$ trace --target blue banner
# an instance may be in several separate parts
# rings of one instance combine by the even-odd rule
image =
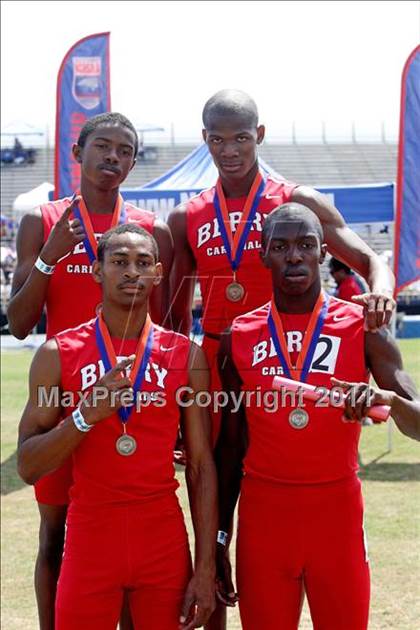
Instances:
[[[82,38],[68,52],[63,60],[58,74],[57,87],[56,120],[55,151],[55,199],[71,195],[80,185],[80,166],[74,159],[72,155],[72,145],[77,141],[80,131],[87,119],[110,110],[110,73],[109,50],[109,33],[101,33]]]
[[[420,45],[410,55],[404,67],[402,76],[400,122],[397,186],[394,260],[394,272],[396,279],[396,294],[404,287],[420,278]]]

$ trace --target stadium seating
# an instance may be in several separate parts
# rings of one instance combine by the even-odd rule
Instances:
[[[395,144],[277,144],[267,139],[262,146],[260,152],[263,159],[278,172],[290,180],[311,185],[339,185],[394,181],[396,176],[397,148]],[[3,215],[11,215],[13,202],[18,194],[28,191],[46,181],[53,182],[54,153],[52,149],[38,149],[36,163],[26,165],[23,169],[11,164],[1,169],[1,207]],[[176,164],[194,149],[196,145],[177,144],[177,145],[159,145],[156,161],[139,161],[127,179],[126,186],[140,186],[161,175]]]

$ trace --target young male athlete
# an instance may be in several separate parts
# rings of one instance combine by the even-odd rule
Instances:
[[[222,90],[209,99],[203,110],[203,139],[207,144],[219,173],[217,184],[175,209],[169,216],[168,222],[174,239],[175,255],[171,275],[171,305],[174,328],[188,334],[191,324],[191,303],[196,276],[200,283],[203,300],[204,351],[212,368],[221,332],[239,315],[254,308],[268,299],[271,291],[270,274],[257,266],[261,244],[261,233],[266,216],[271,210],[288,201],[303,203],[312,209],[321,221],[330,253],[344,260],[367,280],[371,292],[358,297],[357,302],[366,306],[366,320],[370,329],[376,329],[389,322],[394,304],[392,297],[393,281],[391,272],[374,252],[346,225],[341,215],[325,196],[311,188],[284,181],[279,181],[269,176],[265,180],[259,171],[257,149],[264,137],[264,126],[258,124],[258,112],[255,102],[245,93],[234,90]],[[215,388],[218,384],[217,368],[212,373]],[[217,422],[214,431],[217,436]]]
[[[96,239],[112,226],[127,222],[142,226],[154,235],[159,245],[165,278],[152,299],[152,314],[155,322],[161,323],[167,311],[167,277],[172,262],[173,246],[169,229],[151,213],[124,203],[119,192],[119,187],[126,178],[136,161],[138,141],[136,130],[127,118],[117,113],[106,113],[88,120],[82,129],[77,143],[73,148],[74,157],[81,166],[81,187],[74,199],[66,198],[45,205],[22,218],[17,239],[18,264],[13,280],[12,297],[8,310],[9,330],[17,337],[24,338],[39,320],[45,304],[47,315],[47,337],[92,318],[101,297],[99,286],[92,280],[91,267],[96,255]],[[39,549],[35,572],[35,582],[41,630],[52,630],[54,626],[54,610],[55,588],[61,560],[69,488],[71,483],[71,459],[62,467],[36,484],[35,491],[41,517]]]
[[[102,289],[102,306],[95,319],[57,334],[43,345],[34,357],[30,373],[30,394],[19,428],[18,465],[22,478],[30,484],[58,467],[72,454],[73,460],[73,478],[64,552],[56,599],[56,630],[111,630],[117,626],[124,590],[128,593],[134,628],[152,628],[156,630],[190,630],[203,624],[213,609],[215,577],[214,560],[217,518],[216,478],[210,443],[210,422],[205,409],[195,403],[195,393],[208,387],[208,369],[202,350],[185,337],[152,323],[148,310],[148,299],[153,288],[158,285],[162,271],[155,240],[148,232],[134,225],[122,225],[106,233],[100,240],[92,274]],[[186,530],[175,492],[178,485],[174,477],[173,449],[179,421],[178,389],[189,386],[189,398],[184,401],[183,426],[188,455],[187,477],[196,542],[195,569],[192,576]],[[39,403],[56,393],[61,404]]]
[[[270,274],[258,265],[261,242],[261,233],[265,218],[272,209],[291,200],[303,203],[310,207],[321,220],[330,253],[344,260],[367,280],[371,292],[358,297],[358,302],[366,306],[366,319],[368,327],[375,329],[388,322],[395,304],[392,297],[393,283],[392,274],[379,258],[345,223],[340,213],[325,196],[311,188],[271,177],[263,178],[259,170],[257,148],[264,138],[265,128],[259,124],[256,104],[247,94],[236,90],[222,90],[208,100],[203,111],[203,136],[219,173],[217,184],[175,209],[169,216],[168,222],[173,236],[175,256],[171,274],[171,310],[173,328],[188,335],[191,325],[191,306],[196,277],[200,283],[203,302],[202,324],[204,331],[203,347],[211,370],[211,388],[218,391],[221,387],[216,358],[221,334],[234,318],[268,300],[271,292]],[[213,443],[217,440],[220,424],[220,414],[213,413]],[[208,630],[223,630],[225,623],[212,620]],[[216,614],[224,615],[226,611],[220,610]]]
[[[386,328],[374,334],[364,331],[364,318],[361,306],[330,297],[321,290],[320,266],[327,250],[320,221],[312,211],[300,204],[288,203],[273,211],[267,218],[262,231],[262,261],[271,274],[273,295],[268,303],[235,319],[230,331],[222,338],[219,357],[223,388],[229,395],[230,404],[224,408],[222,428],[217,448],[220,500],[218,560],[221,598],[230,605],[234,602],[229,563],[224,547],[240,489],[237,553],[237,579],[241,619],[244,630],[297,630],[304,590],[307,596],[314,628],[328,630],[366,630],[368,621],[370,580],[363,528],[363,505],[357,470],[357,449],[361,419],[372,404],[383,403],[391,405],[391,413],[401,431],[414,439],[420,440],[420,402],[413,382],[404,371],[398,347]],[[278,375],[328,389],[335,385],[353,389],[352,395],[347,395],[345,412],[352,422],[343,417],[343,409],[334,405],[335,399],[324,396],[322,402],[306,402],[305,406],[273,388],[273,377]],[[369,370],[381,389],[369,398]],[[244,401],[239,410],[233,406],[235,400]]]

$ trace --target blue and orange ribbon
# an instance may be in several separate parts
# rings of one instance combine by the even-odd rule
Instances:
[[[73,210],[74,215],[81,223],[85,232],[86,236],[83,242],[91,265],[97,259],[97,243],[89,213],[83,198]],[[126,211],[122,196],[118,195],[112,217],[110,229],[120,224],[124,224],[126,221]],[[77,196],[80,193],[76,193]]]
[[[317,344],[328,311],[329,297],[321,291],[310,317],[304,337],[301,349],[296,362],[296,366],[292,366],[290,359],[281,318],[274,301],[274,297],[272,298],[267,321],[272,339],[285,376],[294,380],[305,382],[310,369]]]
[[[137,345],[135,353],[135,361],[130,371],[130,379],[132,383],[134,398],[134,404],[127,407],[121,407],[118,411],[121,421],[125,424],[128,420],[132,412],[135,405],[137,393],[141,387],[153,345],[153,325],[149,315],[147,315],[144,326]],[[97,344],[104,366],[105,372],[109,371],[117,364],[117,360],[115,352],[108,329],[103,319],[102,312],[97,317],[95,324],[95,331]]]
[[[228,209],[220,178],[217,180],[213,201],[215,209],[222,240],[233,272],[238,269],[244,250],[248,235],[251,229],[261,197],[265,187],[265,182],[260,172],[258,172],[254,180],[246,200],[241,219],[233,236]]]

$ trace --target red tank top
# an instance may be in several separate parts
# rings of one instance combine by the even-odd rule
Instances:
[[[272,291],[270,273],[261,264],[259,256],[262,226],[266,217],[274,208],[289,201],[296,184],[276,180],[269,176],[266,180],[265,188],[259,203],[253,225],[249,233],[239,268],[236,273],[236,280],[245,287],[245,295],[241,301],[231,302],[225,296],[226,287],[232,282],[233,275],[220,233],[213,203],[215,187],[206,190],[190,200],[187,205],[187,233],[190,246],[196,261],[197,273],[203,299],[203,327],[205,331],[215,334],[220,333],[229,326],[234,318],[255,308],[269,299]],[[226,198],[233,233],[241,218],[246,198],[241,198]]]
[[[116,449],[116,440],[122,435],[123,425],[117,413],[101,421],[90,430],[73,454],[73,485],[70,492],[71,501],[76,505],[120,504],[144,501],[174,492],[178,485],[174,476],[173,449],[176,439],[180,413],[174,395],[178,388],[188,383],[188,358],[190,343],[185,336],[164,329],[154,324],[153,346],[141,388],[142,393],[150,392],[150,404],[132,412],[126,426],[128,434],[134,437],[137,443],[137,450],[131,456],[121,456]],[[87,392],[103,374],[104,370],[95,339],[95,319],[74,329],[64,331],[56,335],[61,364],[61,386],[63,392]],[[118,360],[135,352],[138,339],[125,340],[112,339]],[[65,408],[66,416],[74,407]],[[76,395],[75,405],[80,400]]]
[[[338,480],[354,473],[358,469],[357,451],[360,429],[360,423],[346,423],[342,421],[343,409],[305,401],[305,410],[309,415],[309,423],[303,428],[295,429],[289,421],[289,415],[296,407],[292,406],[290,398],[283,399],[279,391],[277,401],[269,392],[273,392],[272,385],[274,376],[283,374],[280,363],[271,340],[267,319],[270,303],[234,320],[232,328],[232,357],[243,382],[242,391],[260,391],[260,400],[255,396],[246,409],[249,438],[249,447],[243,464],[246,475],[268,481],[287,483],[317,483]],[[364,355],[364,320],[362,308],[331,297],[327,314],[320,334],[306,382],[320,387],[331,388],[330,376],[353,382],[367,382],[368,376]],[[302,338],[310,315],[287,315],[280,313],[292,364],[300,350]],[[275,408],[275,402],[279,409],[272,413],[268,410]]]
[[[101,300],[101,286],[94,282],[91,276],[91,266],[83,243],[78,243],[72,252],[58,262],[53,274],[50,279],[46,302],[47,320],[47,339],[61,331],[75,326],[92,318],[95,314],[95,308]],[[71,198],[66,198],[41,206],[41,211],[44,229],[44,243],[46,242],[53,227],[70,203]],[[125,203],[128,222],[135,222],[152,234],[154,223],[154,214]],[[111,227],[112,214],[90,214],[92,225],[97,239]]]
[[[340,284],[337,289],[336,295],[340,299],[351,302],[352,296],[356,295],[360,295],[362,292],[361,288],[353,275],[348,275]]]

